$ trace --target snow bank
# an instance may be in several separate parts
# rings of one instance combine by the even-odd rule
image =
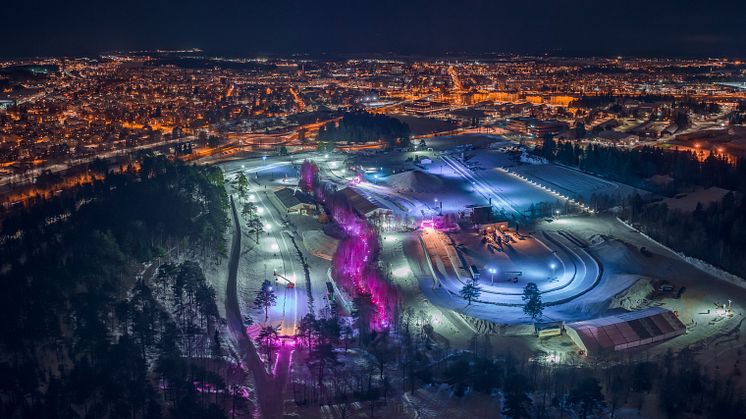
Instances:
[[[504,336],[525,336],[534,334],[534,327],[532,323],[524,324],[500,324],[487,320],[473,317],[459,313],[459,314],[478,334],[490,334]]]

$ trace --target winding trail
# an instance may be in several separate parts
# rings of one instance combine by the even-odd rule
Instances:
[[[256,395],[262,418],[281,418],[283,414],[283,395],[288,373],[292,352],[290,348],[283,346],[278,352],[275,365],[272,372],[267,372],[264,362],[259,356],[256,347],[243,326],[243,321],[238,300],[237,285],[238,268],[241,249],[241,228],[233,196],[231,196],[231,206],[235,228],[228,267],[228,279],[226,289],[225,309],[229,329],[237,344],[243,368],[251,371],[254,377]]]

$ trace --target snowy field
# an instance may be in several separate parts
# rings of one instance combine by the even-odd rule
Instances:
[[[604,194],[609,196],[622,198],[637,193],[644,195],[650,193],[624,184],[603,179],[569,168],[553,164],[539,165],[524,164],[512,167],[508,170],[563,194],[577,200],[588,201],[592,195]]]
[[[462,183],[463,187],[467,188],[475,201],[491,201],[493,206],[500,210],[504,210],[510,217],[518,217],[526,215],[532,205],[544,202],[554,204],[560,202],[559,197],[531,183],[518,181],[515,177],[499,169],[501,161],[508,160],[508,156],[501,152],[488,150],[480,150],[478,156],[463,162],[458,155],[444,155],[429,168],[430,173],[438,174],[447,179],[455,179]]]

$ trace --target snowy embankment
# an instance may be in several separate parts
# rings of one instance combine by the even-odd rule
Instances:
[[[702,260],[688,256],[681,252],[675,250],[663,244],[639,230],[620,218],[616,217],[617,220],[632,230],[640,234],[644,237],[652,241],[661,247],[676,255],[689,264],[702,271],[712,276],[742,288],[746,289],[746,280],[738,276],[710,264]]]

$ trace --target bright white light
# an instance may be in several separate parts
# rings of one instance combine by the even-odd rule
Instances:
[[[272,250],[274,251],[278,251],[279,249],[279,247],[277,243],[273,243],[271,247]]]
[[[257,214],[263,214],[264,210],[263,207],[257,207]]]
[[[400,278],[402,278],[408,276],[411,272],[410,268],[407,266],[402,266],[393,270],[392,273],[395,277]]]
[[[551,354],[553,355],[547,355],[546,360],[547,363],[559,363],[560,361],[560,355],[556,354]]]
[[[249,200],[253,200],[251,201],[255,200],[256,196],[253,194],[252,193],[249,197]]]
[[[270,223],[266,223],[268,224],[265,224],[264,228],[266,231],[270,231],[272,229],[272,225]]]
[[[556,264],[555,263],[551,263],[550,266],[551,269],[555,269],[556,268]]]

